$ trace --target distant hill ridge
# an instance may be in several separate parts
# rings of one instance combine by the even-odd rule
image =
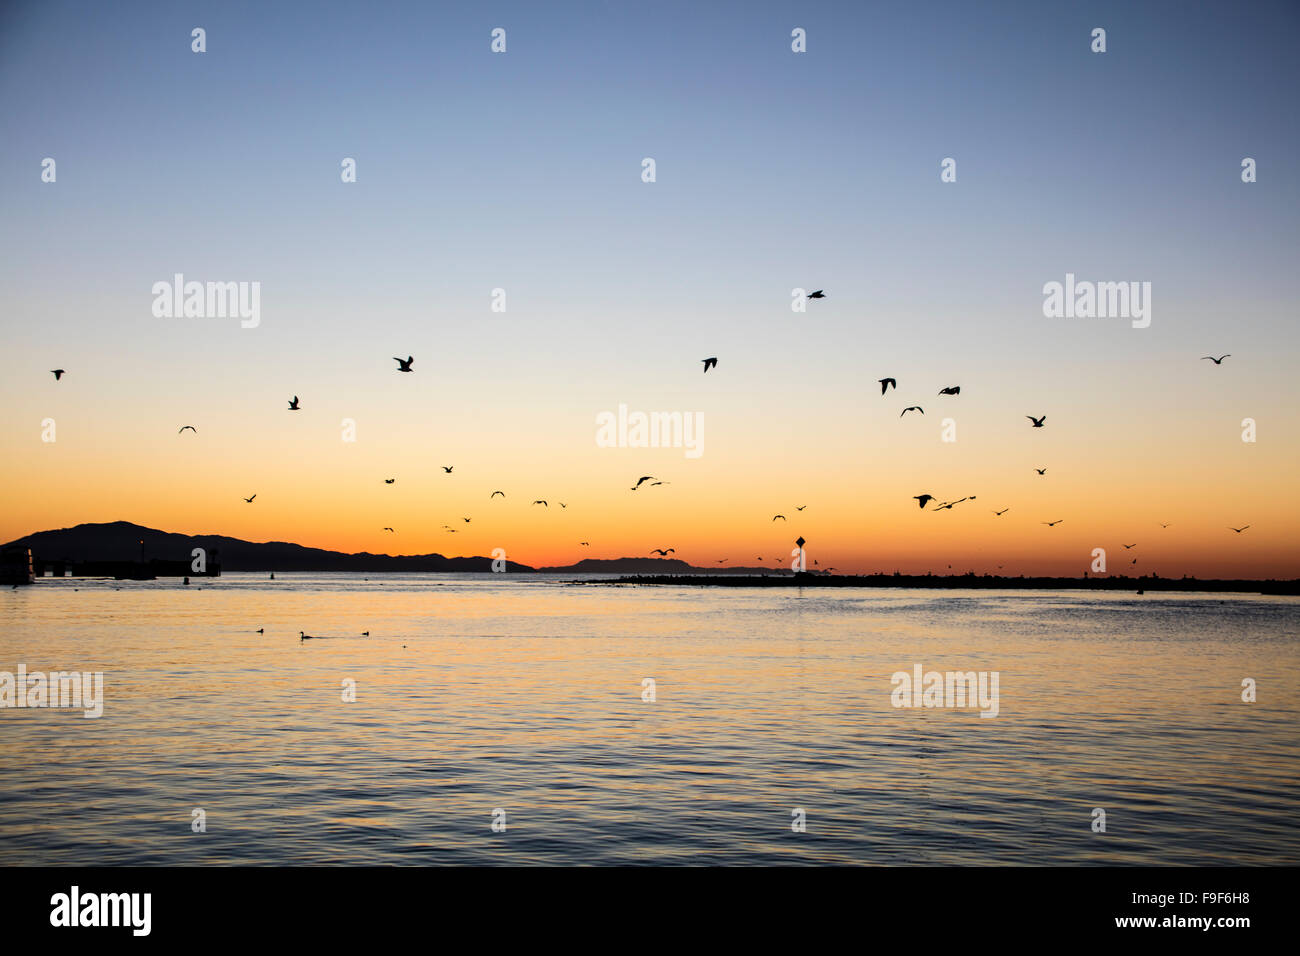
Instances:
[[[455,571],[478,572],[491,571],[492,558],[480,556],[447,557],[441,554],[401,555],[338,552],[277,541],[259,543],[213,534],[190,535],[161,531],[125,521],[87,523],[68,528],[38,532],[10,541],[9,545],[30,548],[35,561],[134,561],[143,560],[190,560],[193,548],[204,548],[210,557],[218,551],[223,572],[256,571],[445,572]],[[573,565],[537,568],[508,560],[507,569],[514,572],[583,573],[665,573],[690,574],[705,571],[678,559],[624,557],[616,559],[586,559]],[[761,568],[734,568],[729,573],[748,573],[770,570]]]

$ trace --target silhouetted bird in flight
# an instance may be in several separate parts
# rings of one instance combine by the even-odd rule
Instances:
[[[1236,533],[1240,533],[1250,527],[1249,525],[1238,528],[1229,528]]]
[[[413,357],[409,356],[405,361],[398,357],[394,357],[394,360],[399,363],[399,367],[396,371],[403,372],[412,372],[413,370],[411,366],[413,362]]]
[[[469,523],[473,520],[469,517],[463,517],[462,519],[464,523]]]
[[[580,546],[589,546],[589,542],[588,542],[582,541],[584,542],[580,542]]]
[[[178,434],[182,433],[184,430],[188,429],[193,432],[198,433],[194,426],[188,425],[184,425],[178,430]]]
[[[949,387],[946,387],[940,390],[938,394],[941,395],[956,395],[960,393],[960,386],[953,386]]]
[[[1131,549],[1136,546],[1136,543],[1132,544],[1123,545],[1124,549],[1127,550]]]
[[[454,466],[441,466],[446,474],[451,474],[453,470]]]
[[[1160,528],[1164,529],[1170,526],[1170,523],[1160,523]]]
[[[395,479],[391,478],[389,479],[384,479],[384,483],[392,485],[391,484],[395,483]]]
[[[659,554],[666,557],[670,553],[674,553],[676,549],[670,548],[665,550],[663,549],[654,549],[650,552],[653,554]]]
[[[1054,526],[1060,523],[1064,520],[1059,518],[1058,520],[1051,522],[1041,522],[1050,527]]]
[[[647,481],[651,481],[655,480],[655,476],[642,476],[637,482],[635,486],[630,490],[637,490],[641,484]]]
[[[806,294],[808,299],[820,299],[824,298],[824,291],[819,289],[811,293]]]
[[[778,519],[783,520],[787,520],[785,516],[781,514],[776,514],[772,519],[773,522]]]
[[[557,502],[560,506],[562,508],[567,508],[567,504],[563,502]]]
[[[807,506],[808,505],[803,505],[805,506],[797,506],[796,510],[800,511],[804,510]]]
[[[384,527],[383,530],[390,532],[395,533],[395,529],[391,527]]]
[[[927,494],[921,494],[923,495],[913,496],[915,500],[918,500],[919,506],[923,510],[929,502],[934,499],[934,496]]]
[[[730,559],[724,558],[722,559],[717,559],[717,563],[724,563]]]
[[[951,510],[953,506],[966,500],[974,500],[975,496],[969,496],[950,502],[946,502],[939,505],[935,510]]]
[[[1035,468],[1036,472],[1041,476],[1041,475],[1045,475],[1047,469],[1045,468]]]
[[[1216,366],[1221,364],[1224,358],[1230,357],[1231,353],[1228,353],[1216,358],[1212,356],[1208,356],[1202,357],[1202,360],[1211,360]]]
[[[716,357],[712,357],[701,360],[705,366],[703,370],[706,374],[711,367],[716,367],[718,360]]]
[[[490,495],[490,499],[498,495],[505,497],[504,492],[499,490],[494,492]]]
[[[995,516],[999,516],[1003,514],[1007,511],[1009,511],[1009,507],[1003,509],[1000,511],[993,511]]]
[[[544,506],[549,507],[547,500],[536,500],[531,503],[534,505],[540,504]]]
[[[885,395],[889,387],[892,386],[896,389],[897,385],[895,378],[889,377],[878,380],[882,387],[881,394]]]
[[[60,380],[62,375],[65,374],[65,370],[61,369],[54,370],[50,370],[55,377],[56,381]]]
[[[1037,428],[1044,427],[1045,415],[1039,418],[1035,418],[1030,415],[1026,416],[1033,424],[1032,427]]]
[[[923,414],[925,413],[922,408],[918,406],[909,406],[900,413],[900,417],[901,417],[910,411],[915,410]]]
[[[300,410],[299,403],[299,398],[295,395],[289,403],[288,410]]]
[[[257,496],[255,493],[253,496],[246,498],[242,499],[244,500],[248,503],[252,503],[252,502]]]

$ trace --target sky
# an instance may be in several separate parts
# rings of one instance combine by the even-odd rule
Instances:
[[[83,522],[127,520],[159,529],[398,554],[491,554],[537,566],[666,550],[695,564],[789,564],[793,538],[805,537],[809,564],[852,571],[1084,574],[1105,548],[1110,574],[1299,577],[1296,264],[1300,250],[1295,56],[1300,10],[1294,3],[565,4],[49,3],[0,7],[0,457],[5,475],[0,540]],[[1070,273],[1082,280],[1151,283],[1151,319],[1045,317],[1043,286]],[[153,286],[180,273],[189,281],[260,283],[259,324],[245,329],[236,316],[155,316]],[[701,450],[600,446],[596,418],[621,407],[701,417]],[[917,494],[971,499],[942,512],[917,508]],[[798,313],[793,289],[826,291]],[[1257,182],[1242,182],[1244,157],[1255,159]],[[191,50],[193,28],[206,30],[206,52]],[[410,355],[416,371],[400,375],[392,357]],[[341,181],[343,159],[356,160],[356,182]],[[1091,51],[1095,27],[1106,29],[1106,52]],[[506,52],[491,51],[493,29],[505,30]],[[666,483],[630,491],[642,474]]]

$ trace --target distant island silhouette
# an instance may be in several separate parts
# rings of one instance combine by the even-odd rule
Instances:
[[[58,575],[142,577],[190,574],[191,555],[196,548],[205,549],[209,576],[229,572],[491,572],[493,558],[483,556],[405,555],[336,552],[285,542],[252,542],[222,535],[190,535],[168,532],[118,520],[33,533],[0,546],[4,551],[29,549],[38,579],[47,568]],[[1070,589],[1249,592],[1285,595],[1300,594],[1300,580],[1273,580],[1165,578],[1156,575],[1072,577],[978,575],[972,572],[951,575],[882,573],[854,575],[814,571],[796,574],[787,568],[758,567],[702,568],[676,558],[624,557],[615,559],[588,558],[571,565],[535,567],[508,560],[509,573],[593,574],[620,575],[615,580],[595,583],[614,584],[755,587],[857,587],[1003,589]]]

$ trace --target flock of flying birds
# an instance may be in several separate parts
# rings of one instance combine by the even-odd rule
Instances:
[[[959,504],[977,499],[975,494],[952,500],[939,501],[934,495],[924,493],[913,496],[920,509],[934,512],[949,511]],[[643,475],[630,488],[634,493],[643,487],[654,487],[671,483],[651,475]],[[414,356],[392,358],[399,364],[396,371],[400,373],[413,373]],[[878,380],[883,398],[892,387],[897,392],[898,385],[895,377],[885,377]],[[942,387],[937,394],[941,397],[953,397],[961,395],[961,385]],[[1045,428],[1046,414],[1026,416],[1032,428]],[[718,366],[718,358],[714,356],[702,359],[704,373]],[[288,411],[294,412],[303,410],[298,396],[294,395],[288,402]],[[666,557],[675,553],[675,548],[654,548],[648,553]],[[1218,357],[1206,356],[1200,358],[1219,366],[1232,353],[1226,353]],[[924,409],[918,405],[909,405],[900,412],[900,418],[913,411],[925,415]],[[807,294],[808,299],[825,299],[824,289]],[[188,430],[197,435],[197,429],[193,425],[185,424],[178,429],[178,435]],[[545,499],[532,500],[532,506],[549,507],[549,501]],[[58,382],[66,373],[65,369],[50,370]],[[1064,519],[1039,522],[1049,528],[1062,523]],[[506,498],[505,491],[495,490],[489,496],[489,500],[499,496]],[[996,518],[1009,511],[1009,507],[991,511]],[[1229,527],[1230,531],[1239,534],[1251,527],[1247,525],[1239,528]],[[784,514],[775,514],[771,521],[789,521]],[[441,466],[445,475],[453,474],[453,465]],[[255,493],[241,500],[251,505],[257,497]],[[456,533],[458,529],[444,524],[442,529],[447,533]],[[1047,468],[1034,468],[1038,476],[1046,476]],[[384,478],[384,485],[394,485],[396,478]],[[1137,547],[1135,543],[1122,545],[1126,551]],[[386,526],[381,530],[396,534],[394,527]],[[462,516],[462,523],[469,524],[473,518]],[[557,502],[561,509],[567,509],[567,502]],[[716,559],[719,564],[726,563],[730,558]],[[795,509],[802,512],[808,505],[800,505]],[[1162,529],[1168,528],[1170,523],[1159,523]],[[589,546],[589,542],[583,541],[578,544],[583,547]],[[833,572],[836,568],[826,568],[823,573]],[[933,508],[928,508],[931,502],[937,502]],[[755,559],[763,563],[761,555]],[[1138,563],[1135,557],[1131,564]]]

